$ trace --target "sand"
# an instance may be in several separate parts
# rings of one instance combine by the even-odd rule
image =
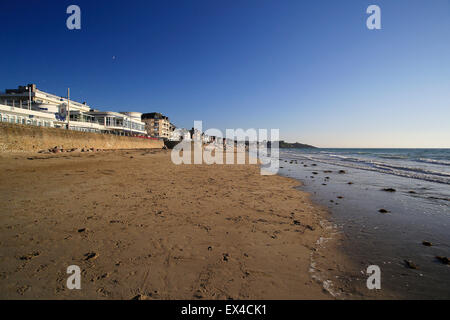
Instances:
[[[136,297],[151,299],[333,299],[348,288],[336,282],[332,291],[326,290],[329,286],[327,270],[343,273],[345,259],[338,253],[338,240],[324,243],[335,234],[328,221],[326,211],[311,202],[307,193],[297,190],[298,181],[280,176],[261,176],[257,165],[174,165],[170,160],[170,150],[118,150],[93,153],[42,154],[0,154],[0,299],[132,299]],[[68,290],[66,268],[75,264],[82,269],[81,290]]]

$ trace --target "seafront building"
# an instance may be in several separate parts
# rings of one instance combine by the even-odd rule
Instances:
[[[131,136],[144,135],[147,133],[145,129],[145,123],[141,121],[141,113],[135,112],[110,112],[91,109],[85,102],[81,103],[62,97],[45,92],[38,89],[34,83],[27,86],[20,86],[16,89],[6,89],[4,93],[0,93],[0,122],[5,122],[59,128],[68,128],[72,130],[88,132],[106,133]]]
[[[201,141],[202,139],[202,134],[203,134],[200,130],[193,128],[189,131],[190,133],[191,140],[196,141]]]
[[[186,140],[190,140],[190,131],[184,128],[176,128],[170,133],[169,140],[174,141]]]
[[[149,136],[154,137],[166,139],[170,139],[172,133],[175,129],[175,125],[171,124],[169,118],[160,113],[154,112],[142,114],[141,119],[145,124],[145,127]]]
[[[103,130],[105,133],[109,133],[121,135],[146,135],[145,124],[140,120],[142,113],[138,112],[116,112],[106,111],[92,110],[86,113],[86,114],[94,119],[94,122],[98,123],[103,126]]]

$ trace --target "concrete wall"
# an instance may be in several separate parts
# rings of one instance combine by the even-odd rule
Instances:
[[[74,148],[86,148],[109,149],[129,149],[152,148],[163,148],[164,142],[140,138],[122,136],[118,136],[106,134],[88,133],[62,129],[40,127],[5,123],[0,123],[0,152],[27,152],[38,151],[55,147],[56,146],[61,146],[65,149]]]

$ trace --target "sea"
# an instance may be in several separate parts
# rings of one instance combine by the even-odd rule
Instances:
[[[399,297],[410,299],[450,299],[450,265],[444,263],[436,257],[450,257],[450,149],[280,149],[280,163],[279,174],[300,180],[303,184],[299,188],[310,193],[314,201],[327,208],[331,214],[332,220],[344,236],[343,249],[360,267],[363,274],[369,265],[379,265],[381,272],[381,291],[385,288]]]

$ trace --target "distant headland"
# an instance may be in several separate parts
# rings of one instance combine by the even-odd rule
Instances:
[[[303,149],[307,148],[309,149],[311,148],[316,149],[317,147],[306,144],[298,143],[299,142],[291,143],[283,141],[279,141],[279,148],[296,148]]]

